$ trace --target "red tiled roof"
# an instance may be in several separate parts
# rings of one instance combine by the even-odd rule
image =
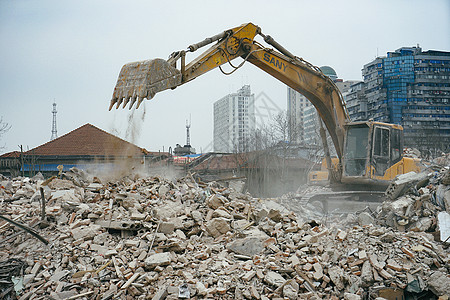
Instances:
[[[64,156],[140,156],[147,153],[145,149],[119,138],[88,123],[64,135],[46,143],[28,151],[24,154],[32,155],[51,156],[53,155]]]
[[[16,158],[20,157],[20,152],[18,151],[11,151],[13,152],[4,153],[4,154],[0,156],[0,158]]]

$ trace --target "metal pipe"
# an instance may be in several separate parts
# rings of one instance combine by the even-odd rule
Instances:
[[[42,187],[40,187],[41,201],[41,220],[45,220],[46,216],[46,203],[45,198],[44,191]]]
[[[267,36],[261,33],[259,34],[263,37],[265,42],[273,46],[274,47],[283,54],[293,59],[295,58],[295,56],[281,45],[277,42],[269,35],[267,35]]]
[[[47,245],[49,242],[44,238],[38,234],[31,228],[25,225],[14,221],[2,215],[0,215],[0,219],[2,219],[12,224],[29,233],[33,236],[38,239],[42,242]]]
[[[186,70],[185,66],[186,62],[185,63],[186,59],[185,60],[186,56],[186,55],[185,51],[182,51],[181,54],[181,70],[182,82],[184,82],[185,74],[185,70]]]
[[[229,31],[225,31],[221,33],[216,35],[215,35],[200,42],[195,44],[189,45],[188,48],[190,52],[193,52],[202,47],[219,40],[226,37],[229,33]]]

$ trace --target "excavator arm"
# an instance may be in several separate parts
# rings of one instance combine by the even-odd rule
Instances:
[[[231,74],[246,62],[250,62],[308,98],[317,110],[327,129],[332,139],[339,159],[343,156],[344,124],[350,120],[342,96],[333,81],[322,73],[320,69],[293,55],[270,37],[263,34],[258,26],[249,23],[223,32],[196,44],[190,45],[188,49],[172,53],[168,60],[158,59],[137,62],[124,65],[121,71],[111,100],[110,109],[115,105],[117,109],[122,103],[124,108],[131,101],[130,109],[136,101],[138,105],[146,98],[151,99],[158,92],[168,89],[173,89],[215,68],[219,67],[224,74]],[[202,47],[215,42],[217,43],[186,65],[186,52],[193,52]],[[265,47],[254,39],[256,35],[262,36],[265,42],[273,46],[276,50]],[[223,71],[221,66],[228,63],[233,69],[230,73]],[[243,60],[239,65],[235,66],[232,61],[240,56]]]
[[[315,107],[321,118],[325,124],[335,146],[338,157],[341,158],[343,153],[344,129],[344,124],[349,120],[344,101],[338,89],[333,82],[316,67],[296,57],[291,58],[272,49],[263,48],[257,43],[253,43],[248,61],[273,76],[287,85],[305,96]]]

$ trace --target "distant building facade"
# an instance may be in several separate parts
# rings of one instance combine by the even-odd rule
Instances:
[[[315,108],[307,98],[288,86],[288,97],[287,108],[288,116],[293,124],[299,124],[295,126],[300,129],[299,133],[294,136],[290,136],[290,143],[303,143],[309,145],[321,145],[319,133],[320,124],[319,123],[319,117]],[[339,79],[334,69],[328,66],[323,66],[319,69],[334,82],[344,97],[345,98],[352,85],[358,81],[346,81]]]
[[[311,105],[304,110],[303,129],[304,127],[304,143],[308,145],[321,145],[320,135],[319,128],[320,130],[319,117],[316,110],[314,106]]]
[[[230,153],[251,151],[249,143],[251,135],[255,128],[255,105],[254,107],[255,97],[252,93],[249,85],[245,85],[235,93],[230,94],[215,102],[214,105],[214,132],[213,136],[214,152]]]
[[[290,126],[292,130],[289,130],[289,141],[296,144],[300,143],[304,141],[304,132],[303,128],[304,116],[305,109],[312,106],[311,102],[303,95],[298,92],[290,87],[287,87],[287,114],[289,121]]]
[[[392,52],[388,52],[386,57],[379,57],[364,66],[362,71],[363,81],[352,86],[350,92],[347,96],[347,107],[352,121],[366,120],[371,119],[382,122],[401,124],[404,128],[405,146],[415,147],[421,150],[433,150],[448,151],[450,143],[450,52],[429,50],[424,52],[419,46],[416,47],[403,47]]]
[[[353,84],[350,88],[345,100],[347,109],[349,115],[352,120],[367,120],[367,102],[365,96],[365,86],[363,81],[360,81]]]

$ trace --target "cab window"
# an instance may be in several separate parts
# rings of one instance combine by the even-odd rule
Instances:
[[[391,159],[393,163],[395,163],[400,160],[401,156],[402,147],[401,144],[401,131],[397,129],[392,129],[391,134]]]
[[[376,127],[375,130],[374,134],[374,138],[373,155],[376,156],[389,157],[389,130],[384,128],[378,127]]]

